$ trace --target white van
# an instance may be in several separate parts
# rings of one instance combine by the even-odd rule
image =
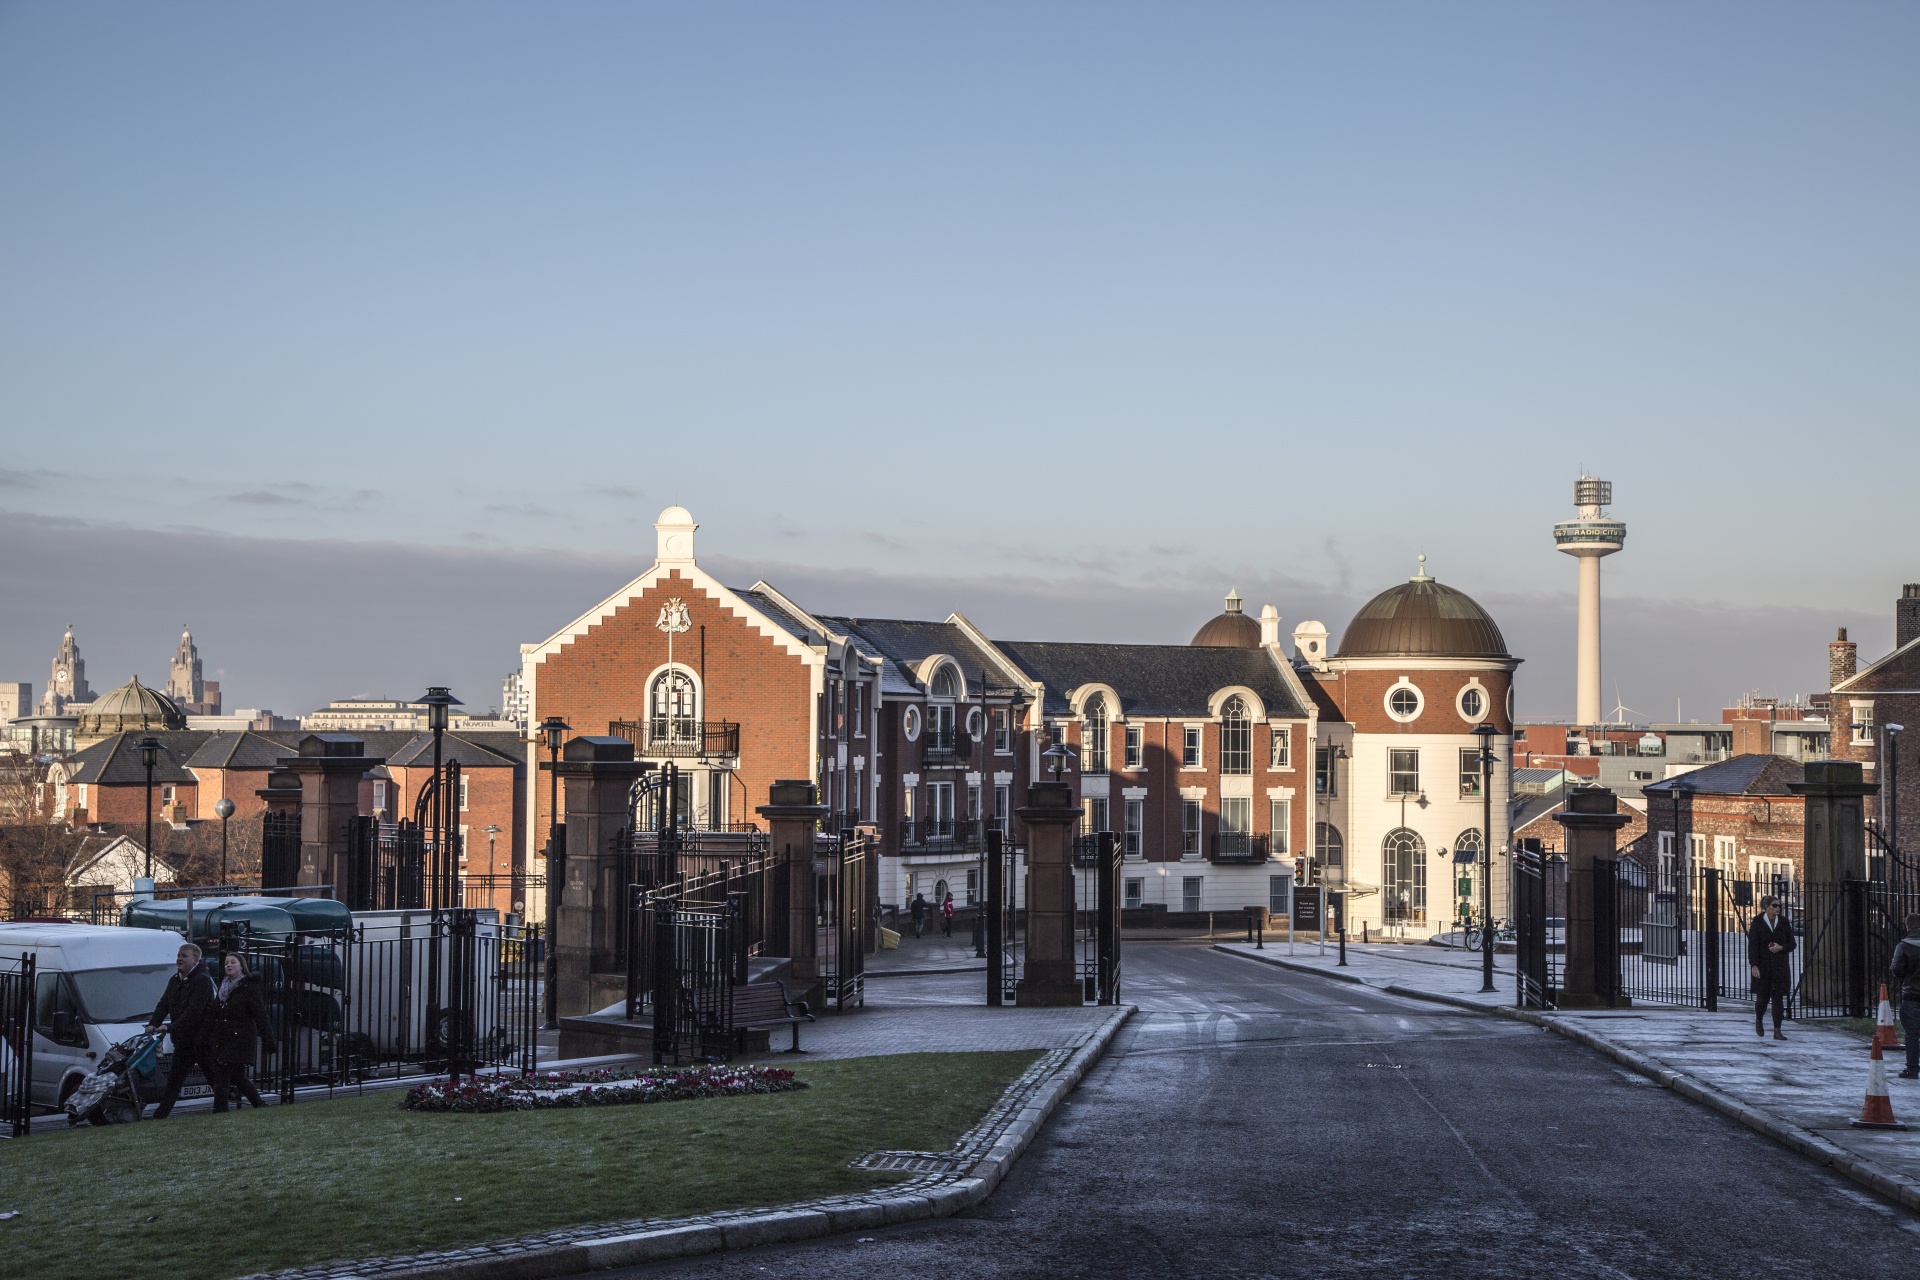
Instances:
[[[32,1049],[32,1102],[38,1107],[57,1108],[96,1064],[103,1051],[144,1027],[176,968],[175,959],[182,940],[178,934],[156,930],[60,923],[0,923],[0,963],[32,953],[36,962]]]

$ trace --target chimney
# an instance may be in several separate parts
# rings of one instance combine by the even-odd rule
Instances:
[[[1280,645],[1280,627],[1281,617],[1274,605],[1269,603],[1264,606],[1259,619],[1262,647]]]
[[[1848,640],[1846,627],[1838,628],[1837,639],[1829,645],[1829,687],[1830,691],[1855,675],[1857,668],[1857,644]]]
[[[1896,648],[1903,647],[1920,635],[1920,582],[1903,585],[1902,594],[1896,605]]]

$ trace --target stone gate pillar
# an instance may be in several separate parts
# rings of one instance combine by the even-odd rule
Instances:
[[[815,867],[815,838],[819,821],[828,815],[829,807],[817,803],[816,785],[806,780],[776,780],[769,789],[770,803],[756,810],[769,824],[771,851],[786,878],[788,911],[785,926],[786,954],[791,958],[789,990],[793,998],[806,1000],[813,1009],[823,1008],[817,961],[817,915]]]
[[[595,956],[609,957],[627,904],[617,899],[626,889],[613,878],[615,836],[628,824],[630,791],[635,781],[654,766],[635,760],[633,743],[623,738],[583,735],[568,740],[557,762],[543,762],[541,768],[557,768],[565,794],[566,835],[564,873],[554,941],[557,977],[556,1006],[560,1018],[590,1013],[615,999],[610,982],[595,992]],[[624,992],[624,971],[617,986]]]
[[[1564,827],[1568,861],[1565,942],[1566,949],[1561,992],[1556,1002],[1559,1008],[1597,1007],[1601,1001],[1596,982],[1596,958],[1594,860],[1616,858],[1617,832],[1632,820],[1631,815],[1619,812],[1616,793],[1603,787],[1577,787],[1570,794],[1566,809],[1553,817]]]
[[[1805,782],[1787,784],[1791,792],[1804,798],[1803,854],[1805,883],[1831,883],[1868,878],[1865,839],[1865,799],[1878,793],[1880,784],[1865,782],[1861,763],[1849,761],[1813,761],[1804,765]]]
[[[307,735],[298,741],[298,755],[277,760],[280,768],[296,775],[300,779],[301,855],[296,883],[302,886],[333,885],[337,896],[344,892],[347,876],[346,858],[351,820],[360,814],[360,781],[365,774],[385,762],[383,757],[366,756],[362,739],[346,734],[319,733]]]
[[[1027,828],[1026,950],[1023,976],[1017,987],[1017,1006],[1077,1007],[1085,1003],[1074,947],[1074,883],[1072,861],[1073,836],[1080,814],[1069,784],[1062,782],[1034,782],[1029,788],[1027,805],[1015,811]]]

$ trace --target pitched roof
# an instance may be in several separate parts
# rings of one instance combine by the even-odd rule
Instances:
[[[1066,694],[1086,684],[1108,684],[1120,695],[1122,714],[1155,715],[1206,715],[1215,692],[1230,686],[1246,686],[1262,700],[1269,716],[1306,718],[1308,710],[1300,704],[1273,657],[1266,649],[1044,642],[1002,642],[997,646],[1031,678],[1046,686],[1045,714],[1060,714],[1071,710]]]
[[[1751,754],[1738,756],[1641,787],[1642,794],[1668,799],[1677,786],[1699,793],[1715,795],[1758,795],[1791,796],[1788,784],[1804,782],[1805,772],[1802,762],[1781,756],[1766,754]]]
[[[64,762],[68,768],[68,781],[96,785],[144,785],[147,778],[144,762],[135,744],[149,734],[127,732],[114,734],[76,752]],[[163,750],[156,759],[153,777],[155,783],[193,783],[198,779],[185,768],[186,762],[211,734],[205,731],[154,731],[151,735],[162,744]]]
[[[1875,662],[1861,669],[1853,676],[1833,688],[1833,694],[1905,691],[1920,689],[1920,637],[1916,637]]]
[[[990,689],[998,687],[991,674],[1002,666],[997,658],[978,647],[961,627],[952,623],[896,619],[868,619],[822,615],[819,620],[844,632],[887,662],[883,674],[883,691],[907,692],[921,689],[916,670],[924,659],[937,653],[955,658],[965,683],[964,698],[977,698],[981,695],[980,680],[985,667]]]
[[[518,736],[510,733],[466,734],[446,732],[442,741],[442,761],[457,761],[463,769],[509,767],[522,762],[498,748],[497,744],[480,741],[484,738],[503,738],[516,742]],[[429,733],[410,735],[410,740],[386,756],[388,766],[431,768],[433,760],[433,736]]]
[[[753,588],[729,588],[734,594],[759,611],[770,621],[795,638],[805,643],[814,643],[818,638],[814,630],[805,619],[797,616],[779,599],[770,591],[758,585]]]
[[[279,759],[292,753],[283,740],[284,734],[270,735],[258,731],[214,732],[185,762],[190,768],[263,770],[275,768]]]

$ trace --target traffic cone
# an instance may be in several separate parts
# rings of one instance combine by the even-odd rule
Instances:
[[[1884,1048],[1900,1048],[1902,1044],[1901,1036],[1896,1024],[1893,1009],[1890,1002],[1887,985],[1883,983],[1880,987],[1880,997],[1877,1015],[1877,1024],[1874,1039],[1875,1043]]]
[[[1876,1039],[1871,1045],[1869,1080],[1860,1118],[1851,1122],[1853,1127],[1877,1129],[1904,1129],[1908,1127],[1895,1119],[1891,1106],[1880,1045]]]

